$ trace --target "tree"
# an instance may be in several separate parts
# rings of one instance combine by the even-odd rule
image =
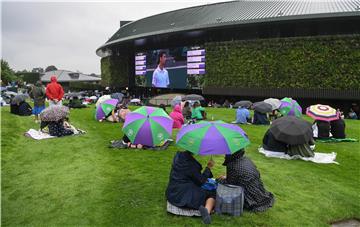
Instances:
[[[7,84],[9,82],[16,81],[18,79],[13,69],[11,69],[7,61],[1,59],[1,79],[4,84]]]
[[[59,70],[53,65],[49,65],[51,66],[46,67],[45,72]]]

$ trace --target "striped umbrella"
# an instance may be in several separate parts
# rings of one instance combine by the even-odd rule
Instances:
[[[98,120],[105,119],[115,108],[118,102],[118,100],[116,99],[108,99],[99,104],[97,107],[95,116],[96,120]]]
[[[327,105],[317,104],[315,105],[313,105],[307,108],[306,113],[309,116],[316,120],[329,121],[331,121],[339,119],[339,112],[335,109]]]
[[[195,154],[204,155],[227,154],[232,154],[239,150],[244,148],[250,144],[248,137],[244,131],[240,127],[236,125],[226,123],[222,121],[208,122],[210,121],[201,121],[196,124],[192,124],[184,127],[178,132],[176,141],[178,146],[191,152]]]
[[[281,100],[281,104],[279,108],[280,113],[284,116],[292,116],[301,117],[302,115],[302,110],[301,106],[297,103],[297,101],[290,98],[286,97]]]
[[[132,143],[137,144],[141,144],[149,146],[158,146],[167,139],[171,137],[172,133],[173,120],[169,117],[163,109],[154,107],[143,106],[130,113],[126,114],[125,122],[122,131],[125,133]]]

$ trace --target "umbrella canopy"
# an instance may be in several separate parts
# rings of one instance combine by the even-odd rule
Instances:
[[[98,120],[105,119],[115,108],[118,102],[118,100],[116,99],[108,99],[103,102],[97,107],[95,116],[96,120]]]
[[[179,94],[178,96],[176,96],[172,99],[171,104],[172,108],[173,107],[177,105],[181,104],[182,100],[182,98]]]
[[[58,121],[65,118],[69,113],[70,112],[68,107],[60,105],[52,105],[54,106],[50,106],[45,109],[40,113],[40,117],[41,121]]]
[[[313,105],[307,108],[306,114],[316,120],[329,121],[331,121],[339,119],[339,112],[335,109],[327,105],[317,104],[318,105]]]
[[[191,95],[186,95],[184,98],[184,100],[201,101],[205,100],[203,96],[195,94],[189,94]]]
[[[195,154],[204,155],[227,154],[232,154],[239,150],[244,148],[250,144],[248,137],[244,131],[240,127],[236,125],[226,123],[222,121],[208,122],[210,121],[201,121],[196,124],[192,124],[184,127],[178,132],[176,141],[178,146],[191,152]]]
[[[106,100],[107,100],[111,99],[110,95],[104,95],[102,96],[98,99],[96,103],[96,107],[97,107],[103,102]]]
[[[157,146],[167,139],[171,137],[172,133],[173,120],[169,117],[163,109],[154,107],[142,106],[144,107],[139,108],[134,111],[127,114],[126,116],[124,125],[122,131],[125,133],[132,143],[137,144],[141,144],[149,146]]]
[[[286,98],[288,97],[281,99],[281,105],[279,108],[280,113],[284,116],[292,116],[301,117],[302,115],[302,110],[301,106],[296,102],[298,101],[291,99],[293,98]]]
[[[18,94],[14,96],[11,100],[11,104],[16,105],[14,104],[19,105],[19,103],[20,103],[26,100],[27,97],[28,99],[28,95],[24,94]]]
[[[132,99],[129,101],[132,103],[139,103],[142,101],[140,99],[136,98]]]
[[[253,104],[253,106],[254,110],[259,111],[257,112],[264,113],[271,112],[272,110],[272,106],[269,104],[262,101],[261,102],[257,102]]]
[[[294,116],[284,116],[273,121],[271,125],[270,130],[273,134],[275,138],[276,139],[282,142],[292,145],[303,144],[307,143],[312,139],[313,135],[313,133],[312,128],[310,123],[300,118],[298,118]]]
[[[252,102],[248,100],[241,100],[243,101],[236,102],[234,105],[234,107],[241,107],[250,108],[250,107],[252,104]]]
[[[270,104],[272,106],[272,110],[274,110],[279,109],[279,108],[281,105],[281,101],[279,99],[273,98],[267,98],[269,99],[265,99],[264,102]]]
[[[119,102],[121,102],[124,96],[124,94],[120,93],[114,93],[109,96],[113,99],[118,99]]]

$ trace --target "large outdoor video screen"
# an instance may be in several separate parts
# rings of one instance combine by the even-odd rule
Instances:
[[[203,77],[206,72],[205,61],[205,49],[200,46],[192,46],[188,47],[180,47],[174,48],[153,50],[135,53],[135,82],[136,86],[145,87],[163,88],[186,89],[201,89],[203,81]]]

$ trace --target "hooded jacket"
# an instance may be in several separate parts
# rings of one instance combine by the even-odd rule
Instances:
[[[55,100],[53,99],[61,100],[63,98],[64,92],[64,91],[61,85],[58,83],[57,82],[56,76],[52,76],[51,79],[51,83],[48,84],[46,88],[46,95],[49,100]]]
[[[176,105],[173,110],[170,114],[170,117],[174,120],[173,124],[173,128],[181,128],[184,123],[184,118],[181,111],[180,105]]]

